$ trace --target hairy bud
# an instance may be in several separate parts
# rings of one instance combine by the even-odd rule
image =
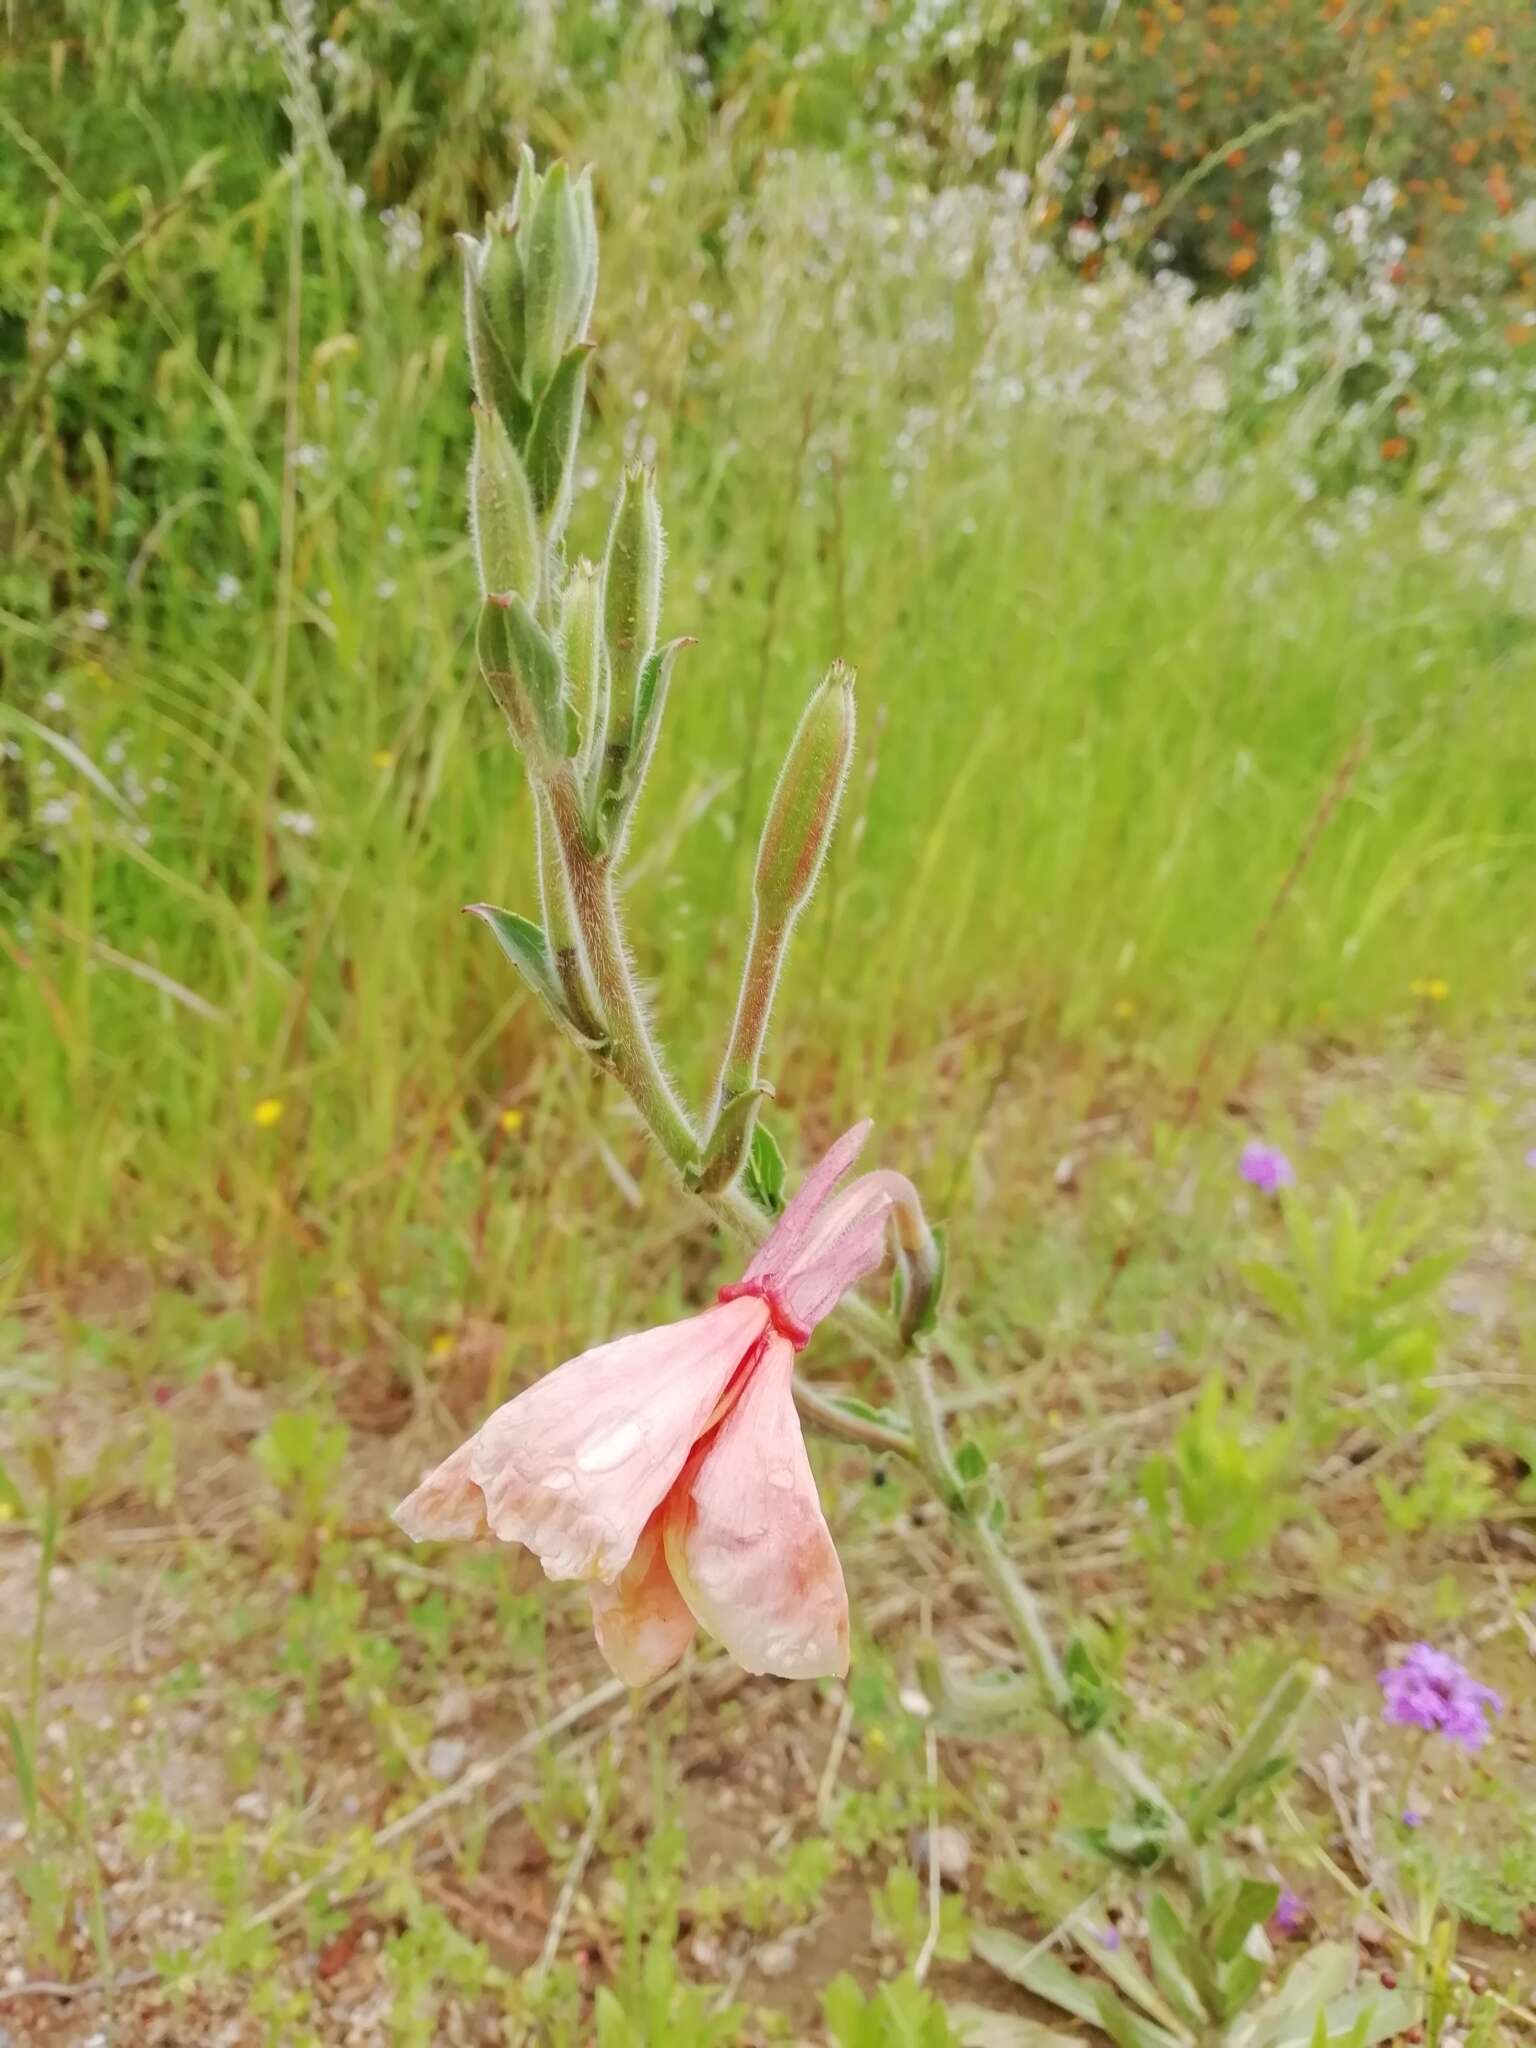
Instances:
[[[626,753],[632,738],[635,699],[642,666],[654,647],[659,626],[665,543],[653,471],[638,463],[625,469],[609,530],[604,571],[604,623],[611,687],[609,747],[618,754]]]
[[[793,738],[772,799],[760,842],[755,879],[755,896],[759,921],[770,930],[787,930],[810,895],[829,845],[851,758],[855,732],[854,671],[838,661],[811,698]]]
[[[458,237],[464,264],[466,334],[475,392],[482,407],[499,415],[518,442],[526,436],[532,413],[522,389],[522,366],[525,352],[523,272],[513,236],[491,224],[481,241],[465,234]]]
[[[565,668],[574,708],[580,719],[588,750],[599,744],[606,717],[607,679],[600,618],[601,592],[598,571],[590,561],[581,558],[572,569],[562,595],[561,634]]]
[[[583,339],[596,288],[597,250],[589,174],[573,181],[566,163],[557,161],[543,177],[526,171],[519,182],[526,219],[519,219],[517,241],[523,257],[526,310],[526,358],[523,377],[524,392],[534,401],[546,390],[566,354]]]
[[[482,594],[515,590],[536,605],[543,576],[543,552],[530,482],[498,412],[482,407],[476,410],[475,442],[470,471],[470,504],[471,524]]]
[[[586,337],[597,286],[597,238],[589,172],[574,179],[562,161],[541,176],[525,146],[510,212],[513,219],[491,219],[482,238],[459,236],[465,262],[466,327],[476,391],[482,405],[501,413],[515,446],[523,451],[539,406]],[[572,413],[569,387],[556,407],[558,430]],[[580,382],[580,372],[567,369],[567,387]],[[560,431],[552,438],[564,447]]]

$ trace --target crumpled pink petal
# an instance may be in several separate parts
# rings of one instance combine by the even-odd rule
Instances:
[[[394,1511],[394,1519],[414,1541],[478,1540],[490,1534],[483,1494],[469,1472],[475,1442],[472,1437],[429,1473],[407,1499]]]
[[[797,1324],[809,1331],[829,1314],[851,1287],[882,1264],[886,1256],[887,1225],[898,1202],[912,1189],[901,1175],[887,1171],[866,1174],[828,1202],[805,1237],[789,1270],[775,1281],[776,1296]]]
[[[660,1677],[680,1660],[696,1632],[696,1624],[673,1579],[662,1540],[665,1504],[651,1516],[627,1567],[611,1585],[595,1584],[588,1589],[598,1647],[613,1673],[630,1686],[643,1686]]]
[[[792,1678],[846,1675],[849,1659],[849,1610],[840,1563],[820,1503],[792,1397],[793,1346],[775,1335],[713,1436],[702,1446],[670,1497],[663,1515],[666,1557],[678,1590],[698,1621],[749,1672]]]
[[[807,1175],[779,1217],[773,1229],[751,1260],[743,1277],[746,1283],[767,1278],[782,1279],[795,1263],[801,1247],[814,1228],[819,1212],[838,1182],[860,1154],[873,1125],[867,1118],[846,1131]]]
[[[614,1581],[628,1564],[651,1514],[663,1500],[768,1321],[767,1305],[747,1295],[679,1322],[622,1338],[579,1354],[502,1407],[397,1509],[396,1518],[411,1536],[455,1535],[469,1519],[471,1487],[481,1495],[485,1526],[502,1541],[522,1543],[535,1552],[549,1578]]]

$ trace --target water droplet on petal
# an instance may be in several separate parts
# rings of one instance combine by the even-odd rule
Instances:
[[[595,1438],[577,1453],[576,1463],[583,1472],[598,1473],[610,1470],[630,1457],[643,1443],[643,1434],[640,1424],[631,1418]]]

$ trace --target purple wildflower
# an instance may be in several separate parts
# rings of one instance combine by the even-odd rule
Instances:
[[[1525,1163],[1528,1168],[1536,1169],[1536,1146],[1532,1146],[1525,1154]]]
[[[1485,1743],[1489,1730],[1487,1713],[1503,1713],[1503,1701],[1496,1691],[1479,1682],[1456,1659],[1424,1642],[1412,1645],[1399,1665],[1384,1670],[1377,1675],[1384,1697],[1384,1719],[1442,1734],[1450,1741],[1462,1743],[1468,1750],[1477,1750]]]
[[[1289,1887],[1283,1887],[1268,1924],[1271,1931],[1281,1938],[1289,1938],[1303,1931],[1310,1919],[1310,1911],[1304,1899]]]
[[[1414,1808],[1405,1808],[1402,1812],[1400,1817],[1402,1825],[1410,1830],[1419,1828],[1423,1823],[1423,1814]]]
[[[1242,1152],[1239,1169],[1243,1179],[1265,1194],[1274,1194],[1294,1184],[1296,1176],[1292,1163],[1281,1149],[1258,1141],[1250,1141]]]
[[[1122,1945],[1122,1938],[1119,1928],[1110,1923],[1098,1932],[1098,1939],[1102,1947],[1111,1952],[1119,1950]]]

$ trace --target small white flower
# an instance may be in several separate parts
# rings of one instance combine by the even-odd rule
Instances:
[[[313,815],[307,811],[294,809],[280,809],[276,815],[279,827],[301,838],[313,838],[317,831],[317,824]]]
[[[234,603],[240,596],[242,588],[240,579],[228,571],[218,577],[215,594],[217,603],[227,606]]]
[[[93,607],[84,613],[82,623],[89,631],[98,632],[106,631],[110,624],[109,614],[101,607]]]

